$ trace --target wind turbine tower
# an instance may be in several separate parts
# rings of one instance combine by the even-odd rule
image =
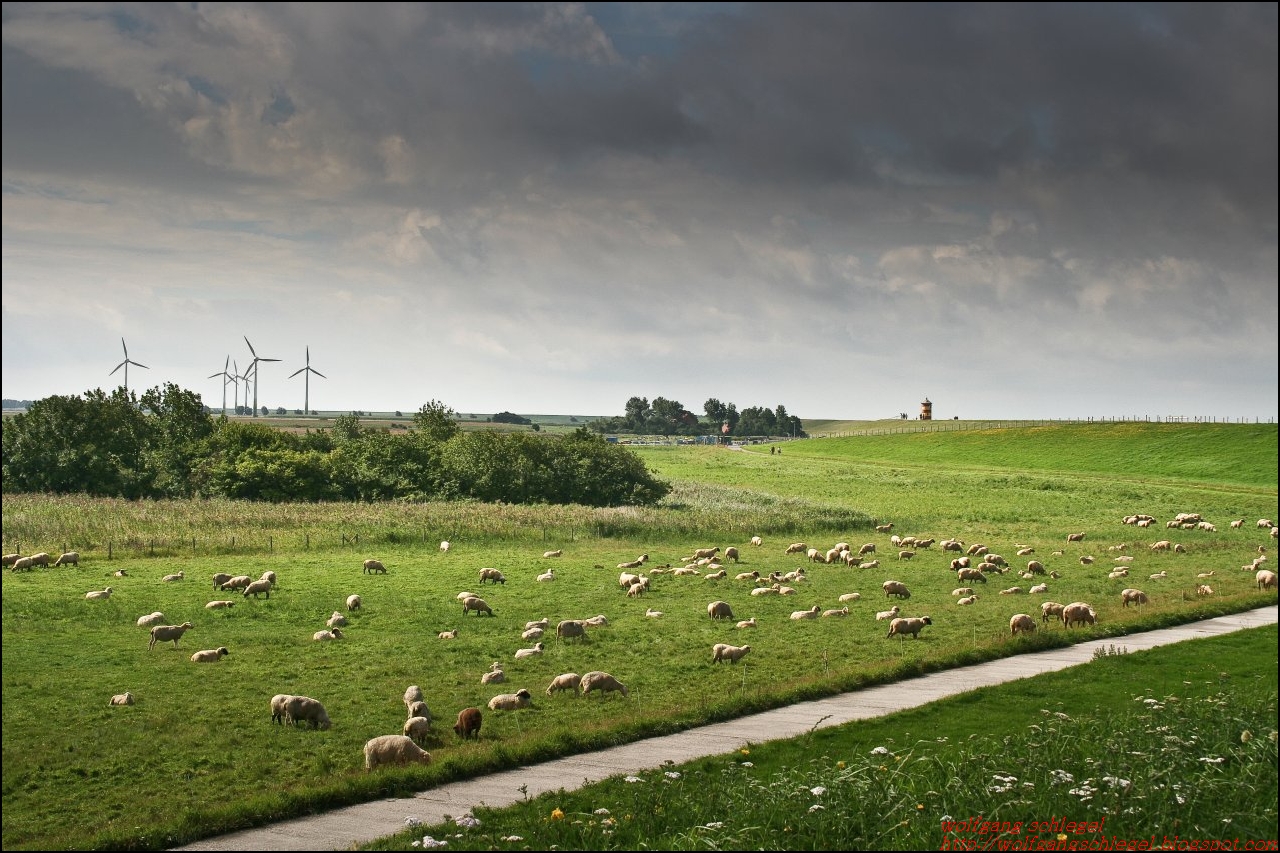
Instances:
[[[322,378],[327,378],[325,375],[314,369],[309,367],[309,344],[306,349],[306,366],[290,375],[289,379],[301,373],[305,374],[304,379],[304,384],[305,388],[304,395],[304,415],[310,415],[311,411],[309,405],[309,376],[313,373]]]
[[[234,379],[227,369],[230,365],[230,356],[228,355],[223,371],[218,373],[212,374],[207,378],[212,378],[223,377],[222,407],[222,416],[226,417],[226,396],[225,391],[226,385],[231,383]]]
[[[252,370],[253,377],[254,395],[253,416],[258,417],[258,389],[259,383],[258,378],[259,362],[278,362],[280,359],[258,357],[254,349],[246,336],[245,340],[253,357],[247,370]]]
[[[124,385],[127,395],[128,391],[128,366],[131,364],[145,369],[149,369],[149,367],[140,363],[133,361],[129,358],[124,339],[122,338],[122,346],[124,353],[124,360],[113,369],[109,375],[114,375],[122,366],[124,369]]]

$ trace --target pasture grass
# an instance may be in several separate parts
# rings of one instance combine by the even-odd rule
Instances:
[[[81,566],[3,575],[4,849],[156,849],[311,811],[424,789],[436,783],[654,735],[947,667],[1275,603],[1275,591],[1259,592],[1246,565],[1270,539],[1252,521],[1276,513],[1275,438],[1241,428],[1207,439],[1194,450],[1223,460],[1241,455],[1231,441],[1253,448],[1270,475],[1232,475],[1238,483],[1156,478],[1149,467],[1107,474],[1056,470],[1047,454],[1033,460],[1048,468],[1013,470],[984,464],[981,446],[970,450],[971,465],[921,464],[916,446],[904,445],[902,460],[865,462],[856,455],[807,457],[790,443],[784,456],[711,448],[644,448],[646,461],[677,486],[661,507],[607,510],[470,504],[264,505],[228,501],[136,502],[4,495],[4,550],[80,550]],[[1009,637],[1009,615],[1037,612],[1042,596],[999,596],[999,588],[1030,585],[1011,574],[992,578],[974,607],[956,609],[948,554],[935,547],[903,562],[873,525],[894,520],[896,533],[984,541],[1019,567],[1013,548],[1025,544],[1062,579],[1048,581],[1055,601],[1090,601],[1100,612],[1097,627],[1067,631],[1058,624],[1029,637]],[[365,774],[360,750],[368,737],[401,731],[408,684],[421,684],[440,731],[432,767]],[[727,581],[654,574],[650,593],[630,599],[619,589],[617,564],[648,553],[650,569],[714,544],[743,550]],[[631,688],[630,699],[588,704],[542,693],[554,675],[609,670]],[[610,620],[582,641],[545,640],[543,656],[514,661],[525,621],[596,616]],[[839,539],[876,544],[881,567],[862,570],[806,563],[782,549],[800,538],[826,548]],[[888,638],[873,613],[889,606],[879,585],[893,577],[913,590],[903,615],[930,615],[935,624],[917,641]],[[457,711],[524,686],[535,695],[534,708],[515,714],[486,713],[480,740],[463,744],[449,730]],[[328,732],[271,725],[267,700],[281,691],[318,697],[335,723]],[[1138,530],[1119,523],[1125,513],[1148,512],[1162,519],[1195,510],[1219,525],[1217,532]],[[793,596],[754,597],[735,573],[799,570],[809,576]],[[269,601],[212,590],[214,572],[257,576],[270,568],[281,580]],[[147,634],[134,620],[155,610],[195,625],[178,646],[147,650]],[[352,592],[365,597],[344,641],[316,644],[310,637]],[[706,605],[717,598],[760,623],[750,634],[707,618]],[[841,593],[860,592],[849,617],[793,622],[792,610],[838,607]],[[754,651],[737,667],[711,665],[711,646],[716,642],[751,643]],[[484,593],[496,616],[463,616],[454,596],[463,589]],[[1117,554],[1131,554],[1134,581],[1109,580],[1105,574]],[[1119,589],[1138,585],[1152,597],[1146,607],[1121,607]],[[217,664],[194,665],[190,652],[222,645],[232,654]],[[482,688],[479,678],[493,660],[506,664],[507,684]],[[488,565],[502,569],[509,583],[478,590],[477,572]],[[1186,543],[1186,554],[1150,552],[1157,537]],[[132,708],[109,708],[106,699],[128,689],[139,698]],[[359,566],[367,556],[384,560],[388,575],[365,575]],[[1213,571],[1213,596],[1196,596],[1197,574]],[[83,593],[109,585],[116,591],[108,601],[86,602]],[[205,611],[205,601],[237,597],[231,611]],[[551,584],[533,580],[549,567],[559,575]],[[1085,542],[1066,545],[1065,535],[1086,530]],[[1015,431],[1002,430],[988,441],[1002,446]],[[460,628],[457,640],[439,640],[438,631]],[[182,570],[186,580],[165,584],[160,577]],[[1232,531],[1226,521],[1242,516],[1249,525]]]
[[[447,845],[452,850],[885,850],[982,849],[999,842],[1064,844],[1043,849],[1101,849],[1100,841],[1136,840],[1193,839],[1273,839],[1277,820],[1277,629],[1265,627],[1128,654],[1104,655],[1085,665],[974,691],[875,719],[815,730],[804,736],[749,745],[730,753],[613,777],[578,789],[550,792],[505,808],[477,807],[442,824],[424,825],[413,816],[413,801],[405,801],[406,831],[361,846],[369,850],[407,850]]]

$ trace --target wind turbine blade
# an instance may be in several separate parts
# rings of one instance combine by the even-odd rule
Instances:
[[[121,342],[122,340],[122,348],[124,352],[126,359],[128,358],[127,347],[125,344],[125,341],[122,336]]]
[[[311,369],[311,372],[323,378],[327,378],[326,376],[318,371]]]
[[[139,363],[135,361],[130,361],[129,363],[135,366],[144,368],[149,369],[149,367],[143,364]]]
[[[258,361],[267,362],[278,362],[282,359],[269,358],[259,358]]]
[[[300,369],[291,374],[288,378],[292,378],[300,373],[304,372],[308,369],[304,367],[303,369]]]
[[[256,352],[249,341],[246,335],[244,338],[251,352],[256,360]]]
[[[122,362],[113,369],[108,375],[112,375],[125,365],[126,362]]]

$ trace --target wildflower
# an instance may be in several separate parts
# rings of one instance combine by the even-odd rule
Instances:
[[[608,817],[601,821],[601,826],[610,828],[614,827],[617,823],[615,819],[611,817]]]
[[[1057,836],[1057,841],[1063,842],[1068,840],[1068,835],[1065,833],[1059,833]]]
[[[741,766],[746,768],[750,768],[754,767],[754,763],[749,761],[741,762]]]
[[[1207,764],[1219,765],[1225,762],[1225,758],[1221,757],[1200,757],[1198,760]]]
[[[740,753],[744,756],[746,756],[750,754],[750,750],[746,748],[741,748]]]
[[[421,845],[422,849],[434,849],[447,846],[448,841],[442,840],[437,840],[427,834],[422,840]]]
[[[1075,781],[1072,774],[1063,770],[1057,769],[1051,771],[1051,782],[1054,784],[1063,784],[1070,783]]]
[[[1242,743],[1248,743],[1253,737],[1251,732],[1246,729],[1241,734],[1240,739]]]
[[[702,826],[701,828],[708,829],[720,829],[724,827],[724,823],[719,821],[715,822],[712,822]]]
[[[885,755],[889,754],[889,750],[885,747],[879,746],[871,750],[870,754],[875,755]]]
[[[944,814],[940,819],[940,821],[945,822],[955,820],[952,816],[948,814]]]
[[[837,769],[845,769],[846,765],[847,764],[843,761],[838,761],[836,764]]]
[[[524,841],[523,837],[516,835],[503,836],[501,840],[505,842],[509,842],[516,843]]]
[[[815,797],[819,797],[826,793],[826,788],[822,786],[818,786],[810,789],[810,793]]]
[[[482,823],[472,815],[468,814],[455,819],[455,824],[460,827],[467,829],[478,827]]]
[[[594,814],[598,815],[602,815],[606,816],[610,814],[609,809],[605,808],[599,808],[594,810]]]
[[[883,772],[887,770],[887,767],[884,765],[879,765],[878,770]]]
[[[1131,781],[1129,780],[1114,776],[1105,776],[1102,781],[1108,784],[1109,788],[1119,788],[1127,792],[1131,789],[1132,785]]]
[[[625,776],[624,781],[628,783],[636,783],[643,782],[642,778],[634,775],[630,775],[626,777]]]
[[[918,809],[916,810],[924,810],[925,806],[922,804],[917,804],[916,808]]]
[[[552,820],[562,820],[564,817],[564,813],[558,806],[552,811],[550,816]]]
[[[421,819],[415,816],[410,816],[405,818],[405,825],[408,827],[415,827],[421,825],[422,822]]]
[[[825,807],[819,804],[813,804],[808,810],[809,813],[814,813],[825,809]]]
[[[676,771],[668,771],[663,774],[668,778],[673,779],[677,779],[681,778],[681,774]]]

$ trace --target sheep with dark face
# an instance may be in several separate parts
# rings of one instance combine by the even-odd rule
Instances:
[[[479,570],[479,583],[483,585],[484,583],[489,582],[495,584],[501,584],[505,585],[506,579],[503,573],[499,570],[495,568],[483,568]]]
[[[1010,625],[1011,635],[1015,635],[1019,633],[1031,633],[1035,631],[1037,627],[1035,621],[1030,615],[1019,613],[1010,618]]]
[[[911,593],[904,583],[894,580],[889,580],[882,583],[882,588],[887,597],[894,596],[904,599],[910,599]]]
[[[489,710],[513,711],[530,707],[532,696],[528,690],[523,688],[512,694],[500,694],[491,698],[488,703]]]
[[[191,661],[199,663],[209,663],[218,662],[223,657],[229,655],[229,650],[225,647],[218,647],[220,648],[209,650],[202,650],[195,653],[191,656]]]

